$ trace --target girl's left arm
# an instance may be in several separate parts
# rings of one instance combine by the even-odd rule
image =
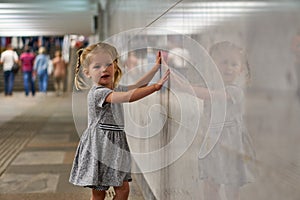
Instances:
[[[146,86],[152,79],[158,70],[161,66],[161,64],[160,64],[162,59],[160,55],[159,56],[159,52],[156,57],[156,62],[155,64],[149,72],[148,72],[135,83],[136,84],[130,85],[128,86],[128,90],[130,90]]]
[[[107,95],[105,102],[112,103],[118,103],[133,102],[143,98],[161,89],[163,85],[169,78],[170,71],[168,70],[167,70],[160,80],[155,84],[148,86],[138,88],[131,90],[126,91],[128,92],[114,92],[114,91]]]

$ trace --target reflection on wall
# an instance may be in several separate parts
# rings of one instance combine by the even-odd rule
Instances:
[[[203,110],[204,106],[203,100],[197,98],[190,86],[199,86],[219,88],[220,73],[213,71],[215,64],[208,54],[209,48],[215,43],[221,41],[231,41],[246,50],[251,72],[251,81],[245,93],[245,121],[255,148],[257,168],[259,172],[254,182],[238,189],[241,199],[262,199],[270,198],[276,200],[287,199],[298,199],[300,194],[297,188],[299,184],[299,148],[295,141],[300,139],[297,133],[297,123],[299,104],[296,94],[298,78],[295,73],[294,56],[291,50],[291,42],[298,29],[298,23],[300,18],[299,3],[292,1],[279,2],[265,1],[228,2],[224,1],[216,2],[194,1],[190,0],[182,2],[159,18],[156,18],[177,2],[175,1],[132,1],[111,1],[108,5],[110,14],[109,21],[109,36],[106,40],[116,45],[122,59],[124,76],[122,84],[131,84],[153,65],[157,51],[161,49],[164,58],[173,72],[165,89],[142,100],[125,106],[126,120],[126,130],[128,134],[130,146],[136,160],[136,166],[132,169],[137,175],[138,182],[143,185],[144,194],[146,199],[182,199],[203,199],[207,188],[199,178],[198,159],[199,152],[205,137],[205,132],[200,128],[204,114]],[[218,194],[222,199],[226,198],[226,188],[223,184]],[[222,105],[215,108],[217,119],[222,119]],[[179,76],[182,83],[188,86],[184,92],[176,82]],[[158,75],[153,81],[159,79]],[[143,28],[150,24],[149,28]]]

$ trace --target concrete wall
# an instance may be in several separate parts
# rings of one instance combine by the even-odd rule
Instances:
[[[175,83],[172,76],[167,88],[140,101],[125,106],[126,120],[126,128],[131,149],[136,160],[136,164],[132,172],[137,174],[138,180],[143,186],[146,199],[202,199],[203,186],[199,178],[197,158],[203,138],[203,134],[197,123],[201,121],[203,104],[201,100],[180,90]],[[270,126],[265,132],[271,131],[277,128],[271,125],[279,118],[270,118],[269,114],[258,114],[257,109],[261,111],[266,107],[259,103],[263,95],[270,93],[276,97],[276,93],[289,92],[294,92],[298,81],[293,63],[293,56],[290,50],[290,42],[299,27],[299,13],[285,8],[258,12],[258,9],[248,15],[243,15],[221,21],[214,25],[203,27],[196,25],[187,26],[192,21],[190,15],[185,13],[186,9],[182,2],[181,14],[183,23],[179,23],[183,30],[191,30],[190,34],[183,33],[201,46],[196,48],[187,42],[191,40],[181,39],[181,47],[190,47],[191,68],[183,71],[175,70],[179,74],[188,80],[186,84],[203,84],[203,79],[208,79],[205,75],[210,74],[205,67],[213,65],[205,51],[215,42],[223,40],[229,40],[245,48],[248,54],[249,63],[251,67],[252,81],[247,94],[248,105],[246,109],[246,116],[255,141],[259,143],[262,121],[266,120]],[[127,51],[131,48],[125,45],[134,46],[133,42],[139,39],[146,40],[148,45],[169,50],[170,46],[169,35],[180,35],[177,28],[165,25],[170,24],[174,12],[169,12],[149,27],[163,29],[167,28],[171,31],[159,32],[153,43],[153,32],[131,32],[126,34],[122,33],[133,28],[142,28],[173,5],[176,1],[166,1],[162,4],[157,1],[111,1],[109,5],[108,40],[116,44],[124,57],[123,61],[126,60]],[[139,57],[140,68],[134,74],[126,73],[124,84],[129,83],[128,79],[134,80],[141,76],[152,63],[145,61],[148,52]],[[242,189],[242,195],[244,199],[254,199],[252,195],[256,195],[256,199],[264,199],[264,194],[254,192],[262,183]],[[264,155],[265,149],[260,148],[259,155]],[[276,104],[269,104],[269,109],[276,108]],[[132,36],[136,37],[134,41],[127,42]],[[118,43],[115,34],[119,34],[120,39]],[[290,131],[288,125],[285,124],[286,132]],[[275,188],[268,190],[273,193],[277,192]],[[289,116],[288,108],[282,108]],[[259,115],[260,121],[254,120]],[[185,3],[193,3],[192,0]],[[168,145],[175,141],[174,145]],[[209,17],[205,20],[209,22]],[[268,100],[264,103],[268,104]]]

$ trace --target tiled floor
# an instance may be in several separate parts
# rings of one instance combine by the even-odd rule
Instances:
[[[0,200],[24,199],[28,200],[43,199],[49,199],[62,200],[66,199],[79,200],[90,199],[90,190],[85,188],[73,186],[68,181],[69,175],[79,138],[76,132],[73,121],[71,109],[71,97],[56,98],[52,93],[47,94],[47,98],[41,96],[26,98],[21,94],[16,93],[13,97],[5,98],[0,98],[0,108],[4,100],[6,107],[12,108],[0,113],[1,122],[0,126],[9,126],[9,122],[17,115],[28,116],[29,120],[31,116],[37,116],[34,123],[43,123],[38,130],[34,130],[32,139],[28,141],[24,147],[18,153],[13,160],[0,177]],[[143,200],[139,187],[134,181],[131,186],[130,200]],[[23,107],[14,107],[19,111],[14,113],[13,104],[17,101],[30,101]],[[41,120],[39,122],[39,115]]]

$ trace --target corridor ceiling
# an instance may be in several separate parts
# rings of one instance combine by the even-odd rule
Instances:
[[[97,0],[0,0],[0,36],[25,36],[48,35],[56,35],[75,34],[90,35],[93,31],[93,16],[97,15]]]
[[[276,11],[278,9],[283,10],[284,8],[299,11],[300,5],[299,0],[287,0],[283,1],[273,0],[246,0],[242,1],[232,0],[220,0],[216,1],[210,0],[110,0],[0,0],[0,36],[42,36],[74,34],[88,36],[94,34],[94,17],[98,15],[98,2],[102,5],[111,4],[112,8],[111,12],[120,17],[123,23],[124,16],[138,16],[138,18],[126,20],[126,24],[118,24],[115,20],[113,25],[118,32],[123,25],[125,28],[145,26],[154,20],[157,21],[153,26],[166,27],[184,34],[197,33],[203,28],[216,24],[228,19],[239,19],[241,16],[248,15],[256,16],[257,12],[264,10]],[[167,14],[163,13],[176,4]],[[143,18],[139,17],[142,12]],[[128,15],[121,14],[127,13]]]

